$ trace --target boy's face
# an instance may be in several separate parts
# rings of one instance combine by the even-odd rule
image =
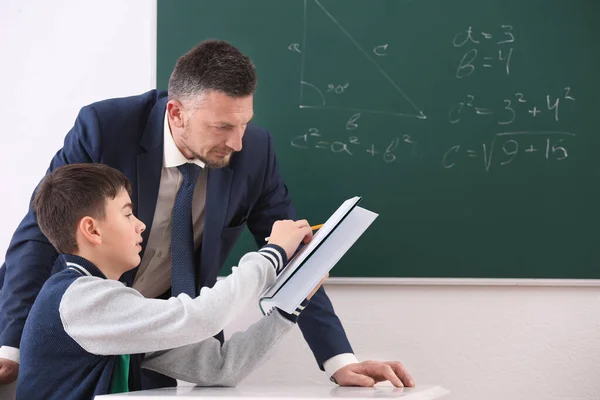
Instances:
[[[126,190],[122,189],[114,199],[108,199],[106,203],[104,219],[97,221],[102,240],[102,245],[98,248],[103,254],[102,258],[108,263],[108,267],[117,271],[124,272],[136,267],[141,261],[140,257],[142,238],[141,234],[145,228],[145,224],[138,219],[133,215],[131,200]]]

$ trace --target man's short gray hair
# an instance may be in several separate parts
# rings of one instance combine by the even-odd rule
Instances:
[[[200,43],[179,58],[169,80],[168,89],[169,100],[178,100],[182,102],[196,102],[201,101],[203,96],[209,91],[218,91],[235,98],[251,96],[256,91],[257,81],[255,67],[251,60],[232,45],[223,41],[209,40]]]

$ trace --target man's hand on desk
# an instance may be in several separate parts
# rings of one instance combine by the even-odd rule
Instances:
[[[333,376],[336,382],[341,386],[365,386],[370,387],[379,382],[389,380],[395,387],[412,387],[415,385],[412,378],[403,365],[399,362],[362,361],[364,362],[349,364],[335,372]]]
[[[0,358],[0,385],[6,385],[12,383],[16,381],[18,376],[19,364],[11,360]]]

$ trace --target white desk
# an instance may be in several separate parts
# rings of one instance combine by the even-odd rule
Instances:
[[[119,394],[96,396],[95,400],[172,400],[175,396],[187,399],[218,400],[262,399],[275,400],[306,399],[347,399],[396,398],[403,400],[433,400],[441,398],[450,392],[440,386],[420,385],[415,388],[396,388],[388,386],[379,386],[372,388],[328,386],[243,386],[235,388],[218,388],[182,387],[158,389]]]

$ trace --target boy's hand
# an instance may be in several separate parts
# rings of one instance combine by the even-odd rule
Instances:
[[[312,238],[312,231],[307,221],[303,220],[294,221],[290,220],[281,220],[274,223],[268,243],[277,245],[284,249],[288,259],[291,258],[298,248],[301,242],[308,243]]]
[[[5,385],[10,384],[16,381],[18,376],[19,364],[11,360],[0,358],[0,385]]]
[[[308,300],[310,300],[314,294],[315,294],[329,276],[329,273],[327,273],[327,274],[315,287],[310,293],[307,297]]]

